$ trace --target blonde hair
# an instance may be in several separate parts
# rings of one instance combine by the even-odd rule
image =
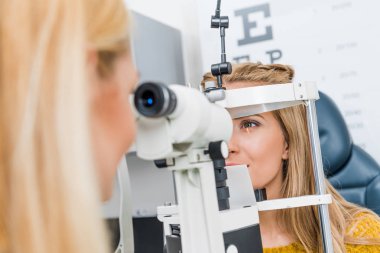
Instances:
[[[128,51],[128,15],[122,0],[77,0],[73,1],[47,0],[0,0],[0,7],[0,207],[0,252],[33,252],[38,253],[57,252],[84,253],[82,252],[103,253],[109,251],[108,238],[101,216],[99,189],[92,160],[89,120],[89,86],[86,67],[87,49],[97,50],[99,57],[99,71],[103,74],[112,70],[112,59],[121,53]]]
[[[278,110],[272,112],[277,121],[279,122],[289,149],[289,158],[284,164],[284,178],[281,190],[282,197],[286,198],[306,195],[315,194],[315,185],[312,160],[307,127],[306,110],[305,105],[299,105],[294,107]],[[376,239],[358,238],[354,238],[352,233],[346,233],[346,228],[351,225],[357,222],[359,214],[363,213],[370,216],[379,221],[380,221],[376,214],[369,210],[348,202],[341,196],[326,179],[327,193],[331,194],[333,198],[333,203],[329,205],[329,210],[333,242],[334,252],[346,252],[344,244],[375,244],[380,245],[380,240]],[[303,245],[307,252],[323,252],[323,248],[319,225],[319,217],[317,207],[303,207],[299,208],[280,210],[278,213],[278,220],[280,225],[294,238]],[[233,86],[233,82],[246,82],[251,86],[276,84],[293,82],[294,70],[290,66],[278,64],[265,65],[260,63],[245,63],[233,66],[233,72],[229,75],[224,76],[223,83],[227,83]],[[203,88],[207,81],[215,81],[215,78],[210,73],[206,73],[203,78],[202,83]]]

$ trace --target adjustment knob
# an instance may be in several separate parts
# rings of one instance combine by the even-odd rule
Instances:
[[[226,252],[227,253],[238,253],[239,252],[236,246],[232,244],[228,246]]]
[[[212,160],[226,159],[228,156],[229,152],[227,143],[224,141],[220,141],[216,142],[212,142],[209,144],[209,148],[208,153],[209,153]]]

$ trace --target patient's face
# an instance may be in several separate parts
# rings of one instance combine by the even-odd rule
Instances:
[[[234,129],[232,137],[229,143],[230,153],[227,161],[227,165],[247,164],[254,189],[259,189],[266,188],[268,199],[279,198],[279,193],[283,180],[282,165],[282,161],[288,159],[288,154],[287,145],[281,129],[280,125],[271,112],[267,112],[233,120]],[[237,85],[228,85],[227,89],[232,86],[233,88],[240,87]]]

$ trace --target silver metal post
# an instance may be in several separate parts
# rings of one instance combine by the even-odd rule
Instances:
[[[118,168],[117,173],[117,183],[120,190],[120,212],[119,216],[120,238],[119,244],[114,253],[134,253],[134,239],[133,235],[132,212],[132,204],[131,206],[132,199],[130,187],[130,178],[127,166],[127,162],[125,158],[123,158]]]
[[[312,153],[312,157],[316,189],[316,194],[326,194],[325,177],[323,169],[322,156],[321,154],[320,143],[316,111],[315,100],[307,100],[306,104],[307,106],[307,118],[309,135]],[[318,206],[323,244],[324,248],[324,252],[329,253],[334,253],[333,248],[331,230],[330,221],[329,216],[328,205],[324,204]]]

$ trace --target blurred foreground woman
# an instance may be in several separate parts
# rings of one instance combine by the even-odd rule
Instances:
[[[136,71],[131,61],[129,48],[128,15],[122,0],[0,0],[0,252],[73,252],[85,252],[98,253],[110,252],[108,241],[100,210],[101,202],[110,196],[118,162],[132,143],[135,129],[128,97],[137,82]]]

